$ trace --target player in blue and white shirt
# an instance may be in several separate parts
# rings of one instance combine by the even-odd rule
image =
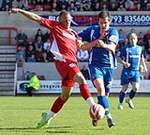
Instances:
[[[102,105],[105,109],[105,113],[109,127],[111,127],[115,125],[112,120],[112,117],[110,111],[109,102],[107,96],[110,90],[111,85],[112,83],[114,70],[116,66],[115,51],[116,46],[118,43],[119,38],[118,31],[114,28],[110,27],[111,20],[111,16],[109,12],[103,11],[101,12],[100,12],[98,16],[99,20],[99,25],[94,25],[84,30],[78,34],[82,39],[84,41],[90,42],[96,40],[98,40],[98,42],[97,46],[92,48],[90,51],[89,66],[90,76],[93,83],[97,90],[97,93],[98,103]],[[95,120],[92,121],[94,127],[95,126],[97,125],[97,121]]]
[[[143,49],[142,47],[137,45],[138,39],[136,33],[130,33],[129,38],[129,44],[122,48],[120,54],[118,61],[123,64],[123,67],[121,76],[121,80],[122,90],[120,91],[119,98],[119,102],[118,109],[121,110],[123,109],[122,103],[123,103],[125,96],[126,93],[128,88],[129,83],[131,83],[132,87],[132,89],[129,94],[128,98],[126,100],[126,104],[127,102],[129,106],[132,110],[134,108],[134,104],[133,104],[132,100],[134,97],[136,93],[139,89],[139,85],[141,74],[140,76],[140,67],[143,67],[143,69],[141,69],[142,72],[147,72],[147,68],[144,60]]]

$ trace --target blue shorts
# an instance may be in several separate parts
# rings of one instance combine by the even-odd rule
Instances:
[[[134,70],[136,71],[132,70],[123,69],[122,71],[121,78],[121,85],[125,85],[130,83],[135,82],[139,83],[140,82],[140,78],[141,76],[139,71],[137,70],[138,71]]]
[[[112,85],[113,76],[114,72],[114,69],[101,67],[95,66],[90,64],[89,67],[90,75],[90,79],[91,77],[92,83],[95,79],[99,79],[104,81],[105,91],[107,93],[109,93]]]

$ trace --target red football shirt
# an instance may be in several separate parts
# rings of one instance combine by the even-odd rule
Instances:
[[[51,32],[50,34],[52,35],[52,44],[50,50],[53,53],[54,57],[55,60],[64,61],[68,61],[68,60],[73,62],[77,62],[76,53],[77,55],[77,35],[75,31],[70,28],[71,29],[67,29],[62,26],[59,22],[43,18],[41,20],[41,25],[42,25],[48,28]]]

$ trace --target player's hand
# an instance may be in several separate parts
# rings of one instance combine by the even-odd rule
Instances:
[[[97,48],[98,47],[105,48],[106,47],[105,43],[101,40],[98,40]]]
[[[126,62],[127,63],[124,63],[125,68],[129,68],[130,67],[130,63]]]
[[[9,12],[9,14],[14,13],[18,13],[20,9],[18,8],[12,8]]]
[[[82,40],[83,39],[77,39],[77,41],[76,42],[78,47],[81,47],[83,43]]]

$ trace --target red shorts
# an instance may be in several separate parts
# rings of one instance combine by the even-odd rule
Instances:
[[[60,75],[62,79],[62,86],[71,87],[73,87],[75,82],[74,79],[74,75],[79,72],[80,72],[80,70],[78,66],[77,67],[77,63],[69,62],[64,62],[56,61],[55,64],[56,68]]]

